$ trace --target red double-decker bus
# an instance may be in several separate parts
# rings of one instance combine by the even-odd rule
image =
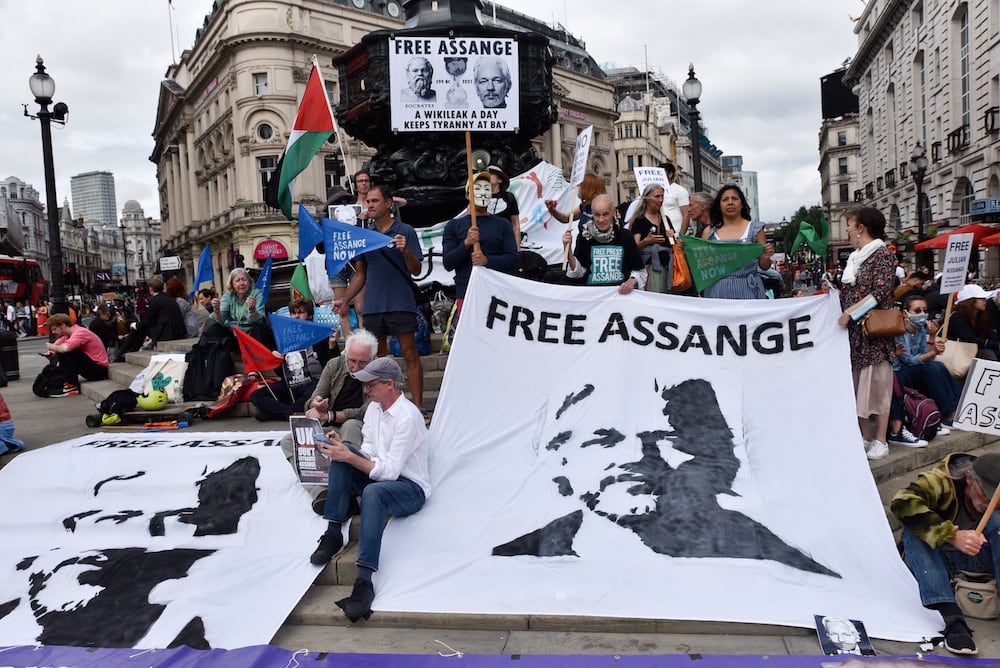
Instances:
[[[48,286],[41,273],[40,267],[37,261],[25,258],[0,255],[0,297],[8,301],[26,301],[38,305],[42,295],[47,294]]]

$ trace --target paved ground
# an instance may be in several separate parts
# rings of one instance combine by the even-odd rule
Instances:
[[[821,653],[814,633],[808,630],[735,624],[678,622],[662,623],[656,629],[632,628],[621,619],[607,626],[604,632],[574,628],[569,621],[559,627],[495,630],[448,624],[417,629],[378,624],[352,626],[341,618],[331,624],[298,625],[291,618],[274,639],[261,639],[293,650],[305,647],[316,651],[430,654],[446,650],[438,641],[467,653],[494,654],[672,654],[813,655]],[[29,450],[83,435],[90,431],[83,420],[95,410],[94,401],[83,396],[43,400],[32,395],[31,383],[46,361],[36,353],[44,351],[44,338],[19,340],[21,379],[0,390],[12,412],[18,437],[25,441]],[[196,422],[192,431],[244,431],[272,428],[278,423],[261,424],[248,417],[231,417]],[[983,657],[1000,657],[1000,623],[971,620]],[[914,654],[921,650],[914,644],[875,641],[874,645],[881,654]],[[0,468],[13,458],[2,457]],[[1000,451],[1000,444],[988,447]],[[936,655],[948,654],[939,649]]]

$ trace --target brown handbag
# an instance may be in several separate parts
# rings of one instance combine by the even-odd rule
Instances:
[[[871,309],[864,318],[862,324],[865,335],[870,338],[879,337],[893,337],[900,336],[905,332],[903,312],[898,308],[880,309]]]

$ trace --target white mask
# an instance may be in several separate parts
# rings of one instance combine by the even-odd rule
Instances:
[[[487,181],[478,181],[473,184],[473,198],[474,204],[478,207],[487,207],[492,197],[492,185]]]

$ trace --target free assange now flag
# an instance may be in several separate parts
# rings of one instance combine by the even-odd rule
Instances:
[[[275,172],[271,177],[266,195],[266,201],[272,207],[281,209],[287,219],[292,220],[293,183],[298,174],[306,168],[315,154],[336,130],[334,119],[317,61],[314,56],[312,70],[293,127],[288,144]]]
[[[283,354],[304,349],[331,336],[335,330],[331,325],[274,314],[269,317],[278,351]]]
[[[757,243],[742,243],[705,240],[697,237],[682,235],[685,253],[696,289],[700,292],[713,283],[726,276],[753,259],[759,257],[764,250],[764,245]]]
[[[323,231],[327,273],[329,277],[336,276],[351,259],[358,255],[387,247],[393,240],[389,237],[381,233],[322,217],[321,222]]]
[[[915,581],[898,554],[858,431],[846,331],[836,324],[842,310],[834,295],[780,300],[715,300],[641,292],[619,295],[616,288],[543,285],[476,266],[473,271],[428,438],[432,492],[418,513],[388,523],[375,584],[375,611],[562,615],[745,622],[815,628],[814,613],[863,620],[870,636],[911,641],[936,634],[942,624],[939,614],[922,608]],[[825,379],[822,405],[809,393],[786,392],[804,377]]]

